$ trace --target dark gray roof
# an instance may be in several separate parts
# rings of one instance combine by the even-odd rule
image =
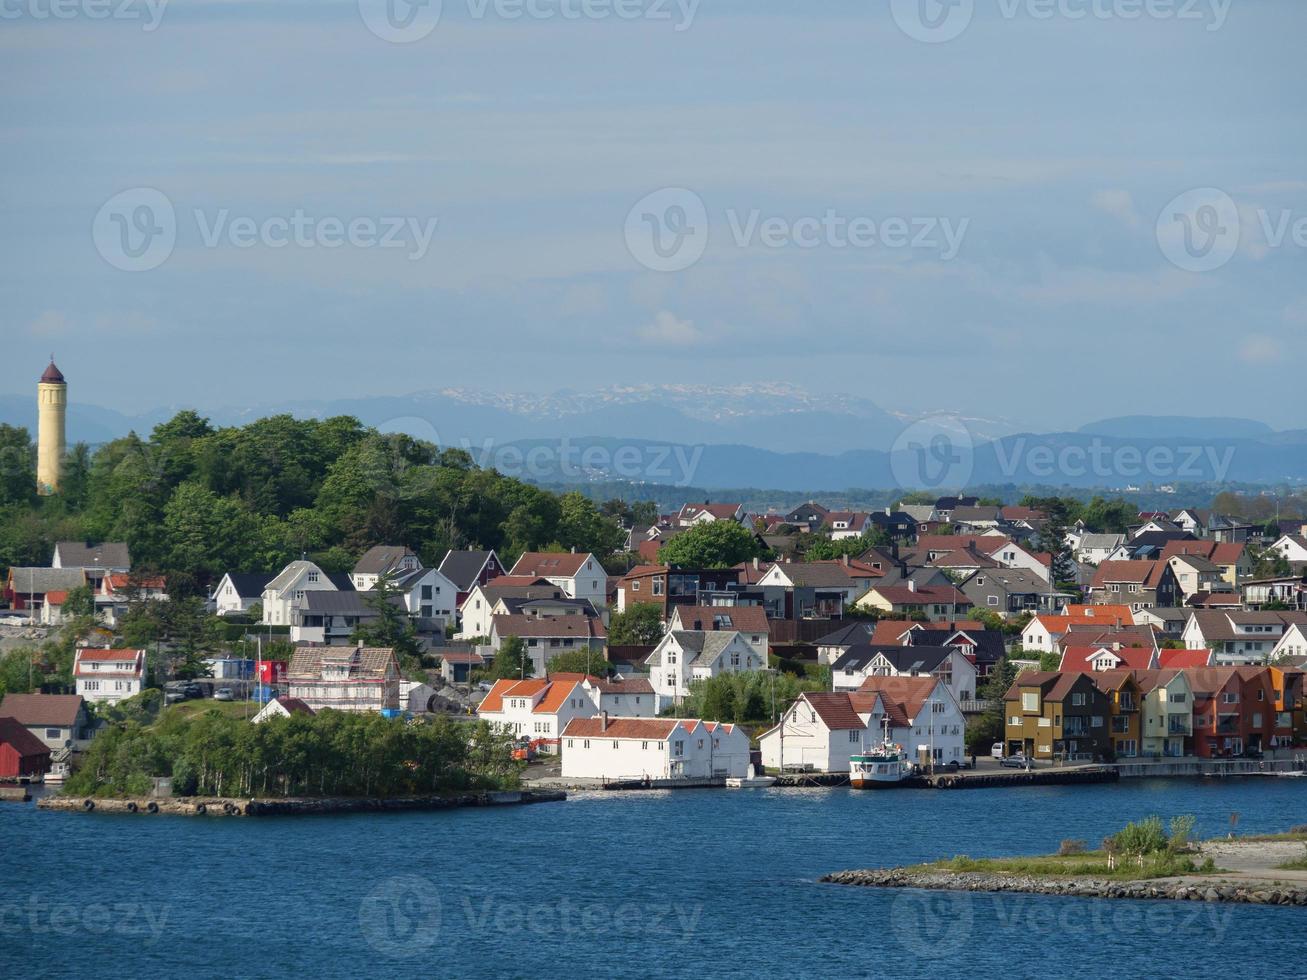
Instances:
[[[854,622],[820,638],[815,641],[815,646],[851,646],[865,642],[874,632],[875,622]]]
[[[510,614],[526,613],[537,607],[546,607],[555,608],[560,607],[577,609],[583,614],[589,616],[599,616],[593,604],[589,599],[575,599],[564,597],[559,598],[532,596],[528,597],[506,596],[499,596]]]
[[[62,568],[121,569],[130,569],[130,557],[127,544],[122,542],[106,542],[97,544],[62,541],[56,543],[55,549]]]
[[[834,664],[832,670],[838,672],[862,670],[879,656],[883,656],[900,673],[930,673],[954,651],[948,647],[922,646],[905,646],[858,644],[845,652]]]
[[[255,573],[227,573],[225,577],[229,580],[236,590],[237,595],[242,598],[257,599],[261,597],[268,583],[275,577],[277,573],[265,572],[257,572]]]
[[[357,574],[375,574],[379,575],[395,568],[401,560],[408,556],[417,557],[411,550],[403,546],[376,545],[370,548],[363,554],[354,567],[353,572]]]
[[[70,590],[87,584],[84,570],[79,567],[58,569],[42,567],[12,567],[9,569],[14,591],[21,594],[36,593],[43,594],[49,592]]]
[[[371,592],[316,590],[309,590],[304,593],[301,609],[305,612],[321,614],[371,616],[376,614],[367,604],[366,600],[375,594]],[[391,599],[392,605],[402,605],[402,599],[397,596]]]
[[[454,583],[461,592],[470,591],[486,562],[492,553],[488,550],[466,550],[460,551],[450,550],[441,561],[438,570]]]

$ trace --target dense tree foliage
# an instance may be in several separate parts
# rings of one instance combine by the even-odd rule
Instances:
[[[546,673],[550,675],[565,673],[586,674],[597,677],[607,677],[611,671],[611,665],[601,649],[594,649],[587,647],[563,652],[549,659],[546,665]]]
[[[803,678],[781,671],[752,671],[721,674],[713,678],[694,680],[683,703],[671,712],[680,717],[695,717],[707,720],[763,726],[772,724],[802,692],[828,690],[827,685],[817,678]]]
[[[607,632],[609,646],[650,645],[657,644],[664,634],[661,606],[651,603],[633,603],[622,612],[611,615]]]
[[[659,560],[664,564],[687,568],[712,568],[729,567],[759,556],[763,553],[752,531],[733,521],[720,520],[697,525],[676,535],[659,550]]]
[[[499,788],[516,782],[517,766],[511,761],[508,739],[483,724],[471,725],[440,717],[418,721],[384,718],[377,714],[330,711],[277,718],[255,725],[211,709],[195,716],[168,710],[153,726],[131,719],[107,727],[93,742],[83,763],[65,786],[69,795],[143,795],[151,789],[153,776],[172,777],[175,795],[259,796],[304,795],[355,796],[403,795],[475,788]]]
[[[0,566],[48,563],[56,540],[123,540],[130,546],[135,567],[167,574],[172,594],[199,593],[225,571],[276,571],[291,559],[307,556],[331,571],[348,570],[366,548],[378,543],[407,544],[429,565],[437,564],[448,548],[493,548],[510,564],[523,550],[583,550],[605,558],[624,541],[619,519],[649,518],[650,505],[611,502],[602,510],[581,493],[556,494],[475,466],[465,450],[446,449],[399,434],[382,434],[349,417],[299,420],[283,414],[238,427],[216,428],[196,413],[185,410],[143,438],[133,433],[92,450],[77,445],[67,454],[65,492],[50,498],[35,497],[34,451],[27,430],[0,425]]]

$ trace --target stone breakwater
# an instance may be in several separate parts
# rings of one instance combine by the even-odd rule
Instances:
[[[537,790],[533,791],[504,791],[389,798],[285,798],[271,799],[207,798],[88,798],[61,796],[44,798],[36,805],[41,809],[71,812],[136,815],[231,816],[239,817],[418,811],[470,807],[522,805],[566,800],[566,792]]]
[[[897,868],[893,869],[841,871],[823,876],[821,882],[868,887],[903,888],[980,892],[1011,892],[1074,897],[1124,899],[1155,899],[1299,906],[1307,906],[1307,887],[1271,881],[1241,882],[1194,878],[1118,882],[1106,879],[1079,878],[1047,879],[1021,875],[1001,875],[978,872],[949,872]]]

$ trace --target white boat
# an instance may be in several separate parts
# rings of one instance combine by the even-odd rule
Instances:
[[[751,764],[748,769],[748,774],[744,777],[727,777],[724,784],[729,788],[764,788],[774,785],[777,780],[775,776],[761,775],[756,775],[755,767]]]
[[[901,784],[912,775],[912,764],[902,747],[892,742],[888,734],[888,721],[880,746],[872,751],[850,756],[850,784],[853,788],[862,789],[888,788]]]

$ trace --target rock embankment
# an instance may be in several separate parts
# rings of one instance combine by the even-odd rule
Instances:
[[[563,801],[567,793],[547,790],[515,790],[411,797],[373,798],[287,798],[265,799],[201,798],[152,799],[50,797],[40,800],[37,805],[42,809],[105,814],[211,816],[282,816],[320,814],[433,810],[466,807],[506,806]]]
[[[1307,906],[1307,887],[1276,882],[1233,882],[1220,880],[1218,875],[1210,880],[1193,878],[1134,881],[1084,878],[1052,879],[1033,876],[896,868],[841,871],[821,877],[822,882],[868,887],[925,889],[982,892],[1010,892],[1095,898],[1142,899],[1247,903],[1253,904]]]

